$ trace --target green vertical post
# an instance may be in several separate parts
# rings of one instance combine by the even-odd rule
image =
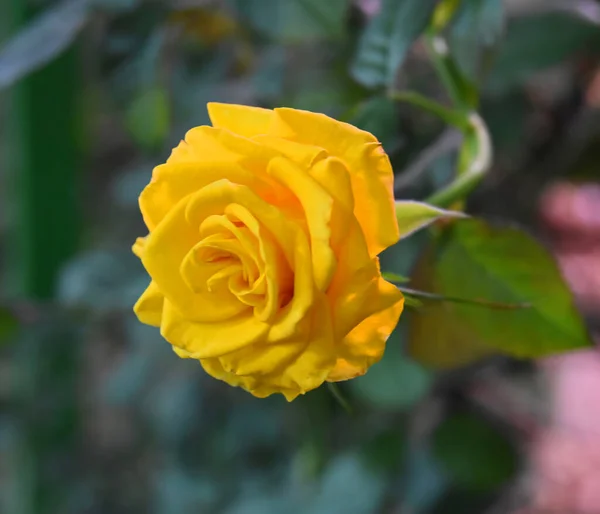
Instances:
[[[53,296],[58,270],[73,253],[77,245],[80,214],[78,206],[77,183],[79,127],[77,114],[80,71],[77,48],[73,47],[41,70],[29,75],[13,88],[10,101],[9,130],[11,137],[11,159],[14,189],[13,206],[14,231],[9,279],[17,292],[36,299],[49,299]],[[15,26],[22,26],[37,13],[26,0],[11,0]]]
[[[9,251],[7,275],[10,289],[19,296],[46,303],[53,299],[60,269],[77,248],[80,218],[78,197],[79,143],[82,139],[78,134],[80,79],[81,70],[76,45],[40,70],[24,78],[9,92],[7,130],[10,139],[9,154],[10,193],[7,197],[12,231],[7,247]],[[16,367],[19,371],[13,388],[17,397],[15,413],[20,426],[12,470],[16,478],[11,511],[15,514],[50,514],[66,512],[68,491],[76,484],[70,483],[69,468],[75,456],[75,440],[77,422],[76,393],[77,348],[70,329],[52,316],[38,326],[26,328],[24,338],[15,349]],[[31,0],[10,0],[2,7],[8,11],[14,33],[36,15],[47,3]],[[67,466],[59,470],[51,464],[57,462]]]

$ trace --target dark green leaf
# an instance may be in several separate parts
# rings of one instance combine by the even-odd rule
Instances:
[[[451,50],[463,71],[472,79],[476,78],[481,69],[483,55],[498,42],[504,27],[504,9],[502,0],[465,0],[452,26],[449,39]]]
[[[470,415],[462,414],[456,414],[443,422],[436,430],[433,437],[433,447],[434,455],[455,484],[467,489],[481,491],[490,490],[500,486],[512,478],[518,468],[518,456],[514,447],[500,432],[483,420]]]
[[[577,52],[590,50],[592,43],[597,49],[600,42],[600,31],[597,27],[577,18],[562,14],[554,13],[514,19],[508,26],[507,32],[494,65],[487,87],[494,92],[503,92],[521,83],[532,76],[536,72],[549,68],[562,62]]]
[[[360,39],[357,54],[351,69],[352,76],[360,83],[368,87],[391,86],[395,83],[396,74],[413,42],[419,37],[429,21],[437,0],[383,0],[381,11],[370,21]]]
[[[88,8],[89,2],[85,0],[66,0],[54,7],[48,10],[35,19],[12,39],[3,45],[0,50],[0,89],[10,86],[26,75],[40,68],[58,56],[69,47],[85,24],[88,19]]]
[[[518,229],[506,227],[493,227],[480,220],[471,219],[457,222],[431,244],[422,256],[416,268],[411,286],[432,293],[511,304],[529,304],[530,308],[494,310],[469,305],[432,302],[410,315],[410,354],[422,362],[439,367],[449,367],[468,363],[488,354],[499,352],[521,358],[535,358],[584,347],[591,344],[583,322],[573,303],[572,295],[562,279],[556,264],[548,252],[530,236]]]
[[[279,41],[290,42],[306,41],[318,39],[334,39],[342,37],[344,33],[346,13],[350,0],[329,0],[325,2],[321,0],[288,0],[284,2],[280,0],[229,0],[240,17],[252,26],[256,30],[268,37]]]

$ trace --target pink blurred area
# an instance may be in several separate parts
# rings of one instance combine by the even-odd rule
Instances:
[[[545,512],[591,514],[600,514],[600,351],[593,349],[551,358],[543,363],[550,385],[553,402],[551,425],[537,432],[530,447],[532,470],[532,512]],[[544,228],[550,235],[559,264],[579,303],[584,311],[594,317],[600,314],[600,186],[593,184],[579,185],[560,183],[550,187],[543,196],[540,205],[540,217]]]
[[[356,4],[363,12],[363,13],[369,17],[376,15],[379,11],[381,7],[381,0],[356,0]]]

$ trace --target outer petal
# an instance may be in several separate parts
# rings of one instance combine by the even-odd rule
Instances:
[[[320,160],[325,159],[328,155],[327,151],[320,147],[304,144],[270,135],[262,134],[253,137],[252,140],[257,142],[267,147],[275,150],[294,162],[304,168],[309,168]]]
[[[214,103],[208,103],[207,107],[212,124],[215,128],[224,128],[240,135],[247,137],[251,137],[258,134],[267,134],[271,121],[274,115],[272,110],[255,107],[234,104]]]
[[[295,361],[285,369],[283,373],[275,375],[271,380],[276,384],[284,389],[292,389],[297,386],[302,394],[318,387],[323,383],[335,364],[336,358],[336,348],[332,326],[330,310],[324,295],[318,295],[311,311],[312,315],[307,346]]]
[[[161,323],[164,300],[164,296],[159,289],[155,282],[152,281],[136,303],[134,307],[134,311],[140,321],[141,322],[153,326],[159,327]]]
[[[139,200],[140,208],[145,222],[149,230],[153,230],[176,204],[184,197],[197,191],[208,184],[222,179],[226,179],[232,182],[249,186],[259,192],[265,189],[266,185],[261,183],[257,177],[234,162],[210,161],[197,162],[180,162],[170,163],[158,166],[154,169],[152,180],[141,193]]]
[[[225,370],[218,359],[203,359],[199,362],[208,374],[235,387],[240,387],[251,393],[255,396],[260,398],[264,398],[275,393],[280,393],[284,395],[288,401],[291,401],[301,393],[296,389],[286,389],[260,382],[255,378],[251,376],[239,376]]]
[[[199,359],[218,357],[228,353],[236,351],[264,338],[270,326],[257,320],[251,314],[243,314],[223,322],[209,323],[192,322],[183,317],[171,302],[165,301],[161,326],[161,334],[169,343],[186,351],[188,357]]]
[[[402,293],[394,285],[387,282],[381,278],[377,261],[373,262],[361,269],[353,275],[344,278],[340,276],[340,281],[335,283],[335,291],[331,298],[333,312],[335,312],[335,325],[336,337],[340,338],[345,336],[365,319],[376,313],[403,302]]]
[[[369,133],[345,123],[340,122],[321,114],[285,108],[275,109],[275,115],[271,128],[271,135],[288,139],[294,141],[324,148],[332,155],[341,158],[350,170],[355,202],[354,212],[364,232],[371,256],[375,256],[385,249],[398,241],[399,231],[395,214],[393,192],[393,172],[388,158],[377,139]]]
[[[221,170],[225,164],[239,165],[256,178],[252,185],[253,190],[270,203],[282,206],[293,206],[298,203],[293,195],[276,181],[269,177],[266,171],[268,163],[271,159],[282,154],[277,148],[262,144],[224,129],[202,126],[189,130],[185,139],[173,152],[167,163],[192,163],[196,165],[221,163]],[[239,181],[225,173],[219,178],[227,178],[234,182]],[[188,193],[195,183],[188,183]],[[247,184],[243,181],[238,183]]]
[[[300,331],[295,342],[266,345],[259,343],[222,357],[217,362],[213,359],[200,361],[209,374],[230,384],[242,387],[256,396],[264,397],[274,393],[283,393],[289,402],[299,395],[320,386],[328,376],[336,362],[336,348],[334,342],[329,310],[324,295],[320,295],[311,312],[311,316],[298,326]]]
[[[404,306],[404,299],[395,286],[380,278],[378,288],[381,295],[380,305],[393,298],[397,299],[392,305],[369,316],[348,333],[340,345],[341,354],[337,361],[336,365],[327,378],[328,381],[338,381],[350,379],[364,374],[371,365],[379,361],[383,355],[387,340],[396,326]]]

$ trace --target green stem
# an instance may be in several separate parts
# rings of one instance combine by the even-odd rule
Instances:
[[[479,100],[477,91],[473,84],[466,78],[455,61],[452,57],[449,50],[447,41],[432,28],[427,33],[426,41],[431,60],[436,71],[451,98],[454,105],[461,108],[470,110],[476,108]]]
[[[469,299],[457,297],[441,295],[437,294],[413,289],[402,286],[397,286],[402,293],[415,298],[421,298],[426,300],[435,301],[456,303],[465,304],[477,307],[481,307],[500,310],[514,310],[526,308],[530,308],[532,306],[527,303],[507,303],[476,299]]]
[[[485,175],[491,166],[493,153],[492,143],[486,126],[481,117],[476,113],[472,113],[468,116],[470,128],[465,139],[465,145],[472,144],[475,140],[476,152],[465,170],[458,174],[454,180],[446,187],[427,198],[425,202],[441,207],[447,207],[460,200],[464,199],[478,184]]]
[[[388,96],[391,100],[409,103],[429,112],[438,117],[447,124],[454,126],[463,131],[469,129],[469,121],[467,117],[464,113],[446,107],[435,101],[430,99],[419,93],[412,91],[391,91]]]
[[[353,414],[353,410],[352,407],[347,399],[343,394],[336,383],[332,382],[327,382],[327,386],[329,390],[333,396],[343,409],[349,414]]]

